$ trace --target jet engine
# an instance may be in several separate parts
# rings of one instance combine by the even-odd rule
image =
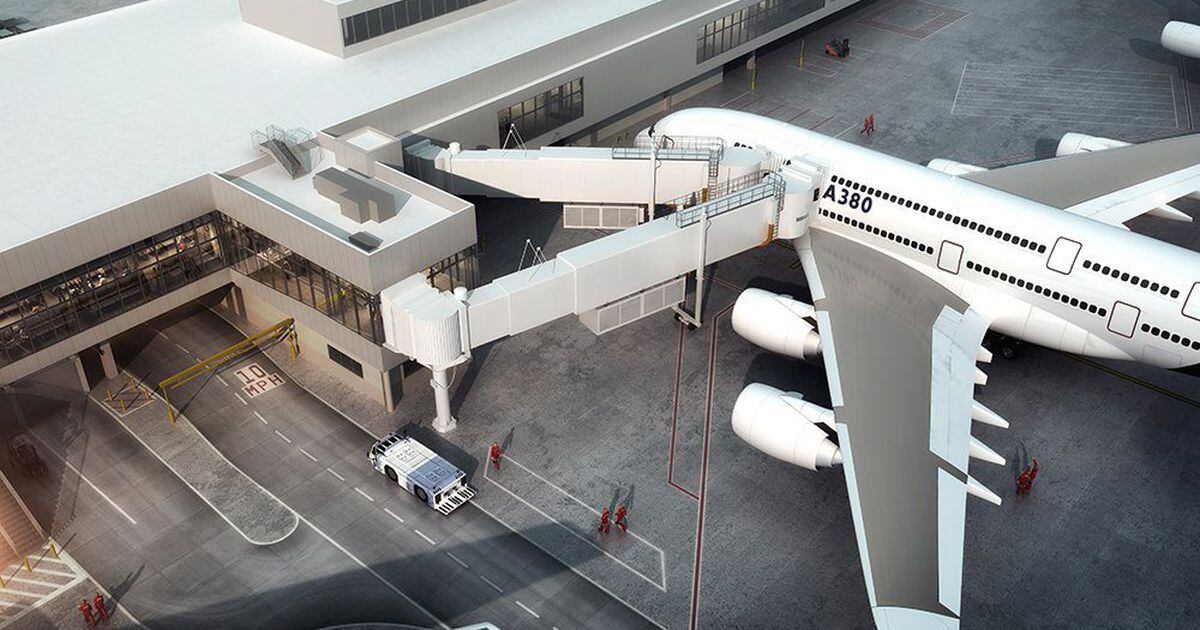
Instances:
[[[834,425],[833,412],[821,406],[805,401],[800,394],[782,391],[764,384],[752,383],[743,389],[734,406],[732,414],[732,427],[739,437],[755,448],[775,458],[813,471],[842,463],[842,455],[839,448],[817,424]]]
[[[1099,137],[1073,132],[1067,132],[1061,139],[1056,150],[1056,156],[1063,156],[1075,154],[1129,146],[1129,143],[1113,139]]]
[[[941,158],[931,159],[927,164],[927,167],[933,170],[944,173],[949,175],[956,176],[987,170],[986,168]]]
[[[752,288],[743,291],[736,301],[732,315],[732,323],[735,331],[744,338],[758,346],[776,353],[799,359],[812,360],[820,355],[821,344],[819,336],[815,329],[815,312],[812,306],[788,297],[760,289]]]
[[[1165,26],[1161,34],[1160,40],[1163,47],[1179,54],[1193,58],[1200,57],[1200,26],[1189,23],[1177,21],[1170,21]]]

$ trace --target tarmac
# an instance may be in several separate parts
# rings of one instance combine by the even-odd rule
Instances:
[[[318,371],[269,353],[255,361],[278,370],[290,384],[258,406],[243,405],[211,381],[186,413],[201,434],[237,467],[303,518],[293,535],[269,548],[251,546],[192,491],[94,404],[44,392],[23,398],[37,435],[66,455],[81,474],[60,467],[47,487],[18,486],[35,512],[72,546],[82,565],[152,628],[206,625],[290,627],[381,620],[429,626],[429,616],[456,623],[487,619],[503,627],[790,627],[863,628],[872,625],[841,469],[810,473],[771,459],[739,440],[728,423],[733,402],[746,383],[763,382],[828,404],[823,369],[768,354],[733,333],[727,310],[745,286],[808,297],[794,253],[778,245],[759,248],[713,266],[704,327],[690,332],[664,311],[597,338],[572,317],[483,347],[455,375],[452,405],[459,428],[442,437],[427,429],[434,405],[423,371],[408,380],[400,408],[390,415],[354,399]],[[1070,130],[1137,142],[1192,130],[1197,68],[1158,48],[1157,33],[1168,18],[1200,21],[1200,6],[1186,1],[1068,3],[903,0],[863,3],[760,52],[754,79],[736,62],[722,84],[675,106],[720,105],[763,113],[922,163],[935,156],[989,166],[1051,156],[1060,135]],[[1043,467],[1032,495],[1016,497],[1012,468],[977,465],[971,474],[1005,498],[1002,507],[969,501],[963,583],[963,628],[1183,628],[1200,626],[1200,549],[1200,380],[1136,365],[1085,360],[1027,345],[1018,359],[984,366],[990,381],[976,397],[1012,422],[1011,430],[974,426],[975,435],[1013,461],[1037,456]],[[468,472],[480,493],[470,508],[444,520],[389,489],[363,458],[373,436],[404,425]],[[562,229],[555,206],[531,202],[477,200],[483,282],[516,269],[527,239],[551,256],[602,233]],[[237,340],[237,330],[205,309],[154,324],[198,355]],[[1191,249],[1200,249],[1200,227],[1143,217],[1130,228]],[[594,530],[595,511],[617,502],[630,506],[629,534]],[[850,59],[826,58],[820,44],[833,35],[852,39]],[[186,359],[150,350],[154,370],[166,374]],[[506,446],[500,471],[483,464],[492,441]],[[150,328],[126,346],[138,352],[161,341]],[[874,113],[879,131],[869,139],[856,133],[864,116]],[[1175,205],[1195,217],[1200,204],[1183,200]]]

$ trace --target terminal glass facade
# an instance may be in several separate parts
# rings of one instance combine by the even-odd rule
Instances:
[[[367,292],[231,218],[221,215],[225,235],[229,263],[236,271],[313,308],[374,343],[381,344],[385,341],[378,296]]]
[[[484,0],[401,0],[342,19],[344,45],[348,46],[465,8],[486,1]]]
[[[696,61],[700,63],[737,47],[788,23],[824,7],[825,0],[763,0],[744,7],[708,24],[698,27]]]
[[[216,213],[210,213],[12,294],[0,298],[0,366],[27,356],[221,269],[225,266],[224,255]]]
[[[580,77],[513,105],[499,112],[499,137],[504,145],[516,140],[529,140],[540,136],[584,116],[584,105],[583,78]],[[519,136],[506,143],[510,129],[515,131]]]

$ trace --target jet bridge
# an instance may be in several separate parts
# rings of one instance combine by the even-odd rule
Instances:
[[[693,173],[707,185],[689,192],[669,187],[657,203],[670,213],[563,252],[553,259],[519,270],[474,290],[456,289],[453,294],[432,288],[421,274],[413,276],[385,290],[380,297],[387,348],[412,357],[433,369],[438,415],[432,426],[441,432],[454,428],[455,420],[450,416],[447,369],[469,359],[471,349],[572,314],[598,334],[671,306],[687,324],[700,325],[704,269],[708,265],[780,238],[791,239],[804,235],[828,171],[822,161],[806,156],[783,161],[758,153],[748,169],[732,169],[718,161],[711,171],[706,160],[679,160],[702,165]],[[545,159],[544,155],[514,158],[509,178],[490,175],[476,163],[470,167],[480,170],[470,179],[451,173],[455,159],[438,151],[431,164],[441,157],[450,184],[460,194],[467,185],[487,186],[508,196],[574,195],[589,184],[555,182],[541,186],[525,179],[521,171],[563,167],[530,166]],[[623,172],[622,158],[616,157],[579,156],[572,150],[567,170],[580,169],[573,175],[553,177],[566,181],[587,172],[598,178],[611,177],[600,172],[608,168]],[[691,313],[682,308],[685,277],[696,272],[696,296]],[[738,174],[718,182],[708,180],[711,172]],[[504,160],[498,156],[476,156],[477,160]],[[646,195],[655,187],[647,180]],[[746,148],[743,160],[753,153]]]
[[[454,194],[494,197],[519,197],[564,204],[564,227],[622,229],[653,219],[645,210],[653,197],[655,206],[692,193],[704,201],[719,183],[757,172],[766,160],[762,152],[743,147],[727,147],[720,138],[692,137],[660,137],[653,140],[642,134],[631,147],[545,147],[537,150],[513,149],[463,150],[454,142],[447,149],[424,140],[406,148],[406,170],[424,180]]]

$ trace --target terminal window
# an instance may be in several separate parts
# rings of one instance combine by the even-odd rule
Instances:
[[[486,0],[401,0],[342,19],[344,45],[348,46],[425,21],[480,3]]]
[[[330,345],[327,345],[328,355],[331,360],[345,368],[359,377],[363,377],[362,364]]]
[[[6,365],[146,303],[225,267],[216,212],[204,216],[153,236],[12,294],[0,298],[0,365]]]
[[[518,136],[511,141],[526,141],[540,136],[582,117],[584,113],[583,77],[580,77],[522,101],[500,111],[498,115],[499,123],[499,138],[503,144],[511,132]]]
[[[221,215],[227,244],[230,264],[235,270],[304,304],[313,308],[374,343],[383,343],[384,339],[379,297],[367,292],[231,218]]]
[[[696,62],[700,63],[737,47],[801,17],[823,8],[825,4],[825,0],[763,0],[732,12],[714,21],[697,28],[697,47]]]

